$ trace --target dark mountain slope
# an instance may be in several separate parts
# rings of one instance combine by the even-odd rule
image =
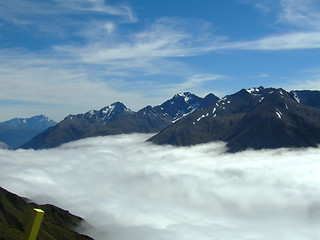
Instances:
[[[171,121],[176,121],[185,115],[199,108],[203,100],[203,99],[195,95],[188,92],[183,92],[185,93],[180,93],[175,95],[172,99],[165,101],[160,107],[166,115],[167,114],[173,120]]]
[[[158,108],[152,108],[151,106],[147,106],[136,113],[122,118],[120,118],[116,121],[106,124],[87,134],[86,137],[94,136],[98,136],[113,135],[125,133],[135,133],[133,132],[142,133],[148,133],[157,132],[171,124],[171,118]]]
[[[242,90],[232,95],[227,96],[216,103],[197,111],[160,132],[149,140],[158,144],[189,145],[219,140],[227,142],[230,152],[234,152],[244,150],[250,148],[257,149],[287,147],[300,147],[315,146],[320,143],[320,110],[300,103],[282,89],[274,89],[272,88],[266,89],[262,87],[256,89]]]
[[[246,112],[259,102],[259,100],[256,96],[249,93],[244,89],[236,93],[228,96],[210,105],[191,114],[165,129],[150,139],[150,141],[159,144],[165,144],[180,145],[184,146],[213,141],[222,140],[228,131],[231,131],[233,126],[242,118],[243,118]]]
[[[177,94],[171,99],[166,101],[162,104],[154,107],[148,106],[131,115],[108,124],[106,124],[99,128],[88,136],[115,135],[115,134],[128,133],[138,132],[139,133],[150,133],[157,132],[165,128],[175,122],[200,108],[204,107],[215,102],[219,100],[219,98],[212,94],[210,94],[204,98],[201,98],[195,95],[187,92]]]
[[[228,142],[227,146],[228,146],[232,152],[248,149],[246,148],[261,149],[271,149],[285,147],[316,147],[320,142],[320,111],[311,107],[302,105],[297,102],[286,92],[282,90],[275,90],[273,93],[265,96],[262,102],[246,113],[245,117],[238,123],[236,128],[229,134],[225,136],[224,141]]]
[[[33,208],[39,208],[45,211],[44,219],[43,219],[37,239],[48,240],[57,240],[66,239],[71,240],[73,239],[88,240],[93,238],[75,232],[74,229],[79,226],[83,219],[73,215],[66,211],[51,205],[38,205],[34,203],[28,203],[28,200],[11,193],[0,187],[0,239],[7,240],[24,240],[25,229],[27,225]]]

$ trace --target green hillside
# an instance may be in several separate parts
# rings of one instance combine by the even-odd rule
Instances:
[[[93,238],[77,233],[73,230],[84,220],[64,210],[49,204],[43,205],[38,205],[34,203],[29,203],[28,199],[20,197],[0,187],[0,240],[24,240],[24,232],[34,207],[35,208],[39,208],[45,211],[44,219],[43,219],[37,239],[40,240],[69,240],[73,239],[82,240],[88,240]]]

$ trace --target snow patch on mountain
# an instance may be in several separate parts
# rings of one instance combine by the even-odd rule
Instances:
[[[276,110],[276,114],[280,120],[281,118],[282,120],[282,114],[283,116],[282,112],[277,109]]]
[[[56,124],[56,122],[44,115],[38,115],[28,118],[16,118],[0,123],[0,125],[7,126],[9,126],[17,128],[31,128],[36,129],[41,128],[39,129],[44,129],[48,127],[52,126]]]
[[[258,88],[249,88],[251,89],[246,89],[247,92],[251,94],[256,93],[257,93],[261,90]]]
[[[299,103],[300,103],[300,99],[295,91],[292,91],[294,99]]]
[[[114,114],[115,105],[114,104],[109,106],[108,106],[102,110],[102,113],[106,116],[103,118],[108,118],[113,114]]]
[[[184,93],[179,93],[175,95],[176,99],[177,97],[181,97],[185,99],[184,100],[187,104],[188,102],[188,101],[192,99],[192,94],[189,92],[182,92]]]

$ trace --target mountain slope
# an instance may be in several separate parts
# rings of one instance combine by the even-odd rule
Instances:
[[[14,149],[18,147],[22,144],[28,141],[33,137],[44,131],[48,128],[52,126],[56,125],[56,122],[43,115],[38,115],[40,116],[36,116],[29,118],[18,118],[12,119],[8,121],[0,123],[0,141],[7,145],[7,148]]]
[[[287,147],[300,147],[315,146],[320,143],[320,113],[319,109],[302,104],[296,101],[294,97],[282,89],[266,89],[261,87],[247,90],[244,89],[232,95],[227,96],[216,103],[211,105],[204,109],[197,111],[160,132],[149,140],[158,144],[186,145],[190,145],[214,141],[226,141],[230,152],[234,152],[244,150],[250,148],[257,149]]]
[[[55,126],[36,136],[31,140],[20,147],[26,149],[30,148],[37,149],[56,147],[64,143],[88,137],[110,135],[138,132],[139,133],[152,133],[158,132],[166,127],[200,108],[217,101],[219,98],[211,94],[203,98],[197,96],[188,92],[184,92],[176,95],[162,104],[154,107],[148,106],[136,112],[131,111],[123,104],[119,102],[114,103],[98,111],[94,110],[84,114],[72,115],[69,116]]]
[[[28,203],[27,200],[7,191],[0,187],[0,239],[7,240],[16,239],[14,240],[25,239],[24,235],[26,226],[28,222],[33,208],[39,208],[45,211],[44,219],[43,219],[37,239],[46,239],[54,240],[67,239],[71,240],[73,239],[88,240],[93,238],[75,232],[74,230],[84,220],[81,218],[73,215],[66,211],[51,205],[38,205],[34,203]]]
[[[316,147],[320,142],[320,110],[298,103],[286,92],[282,90],[276,90],[271,94],[266,96],[263,101],[247,113],[245,117],[238,123],[237,129],[236,129],[224,139],[228,142],[227,146],[233,151],[239,151],[247,148],[260,149],[267,148],[296,147]]]

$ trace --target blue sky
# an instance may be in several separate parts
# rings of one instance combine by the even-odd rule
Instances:
[[[38,114],[44,114],[58,121],[70,114],[85,112],[91,109],[99,109],[116,101],[120,101],[133,110],[138,110],[147,105],[157,105],[170,98],[178,92],[189,91],[203,97],[211,92],[220,97],[233,93],[241,89],[258,86],[271,87],[281,87],[287,90],[298,89],[320,89],[320,2],[316,0],[148,0],[105,1],[100,0],[16,0],[0,2],[0,122],[15,117],[28,117]]]

